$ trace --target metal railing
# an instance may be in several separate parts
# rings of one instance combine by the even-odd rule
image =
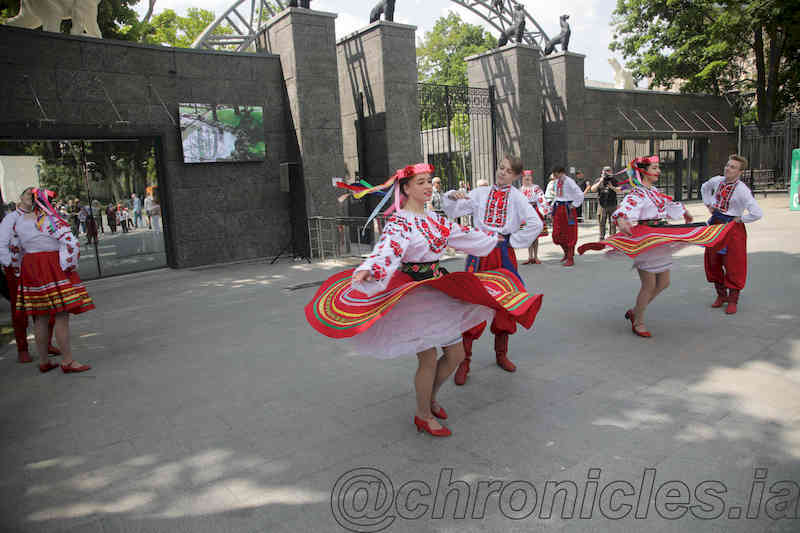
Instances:
[[[323,261],[339,258],[352,257],[364,257],[369,255],[380,236],[386,222],[387,218],[380,214],[364,229],[367,217],[325,217],[317,216],[308,218],[309,239],[311,258]],[[472,216],[458,217],[457,222],[464,225],[472,225]]]
[[[750,170],[745,172],[744,181],[752,188],[761,190],[768,189],[774,189],[785,190],[788,184],[791,166],[791,154],[793,149],[800,147],[800,115],[794,113],[782,121],[774,122],[768,132],[764,133],[760,131],[756,125],[743,126],[741,134],[741,154],[748,159],[748,166]]]

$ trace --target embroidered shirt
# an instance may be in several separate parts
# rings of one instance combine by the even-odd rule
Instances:
[[[635,187],[623,200],[619,207],[611,217],[615,221],[622,216],[632,221],[658,219],[680,219],[686,211],[684,206],[680,202],[675,202],[660,194],[655,187]]]
[[[584,195],[583,191],[571,177],[564,175],[555,181],[555,196],[554,201],[559,202],[572,202],[572,206],[577,208],[583,203]]]
[[[455,200],[449,196],[455,191],[450,191],[443,196],[443,208],[448,217],[452,219],[469,214],[473,215],[473,223],[476,228],[494,235],[498,233],[510,236],[510,245],[515,248],[528,248],[543,229],[542,221],[525,196],[516,188],[509,186],[499,188],[485,186],[476,188],[469,192],[467,198]]]
[[[537,184],[529,185],[524,185],[519,189],[527,199],[542,216],[545,216],[549,214],[551,210],[550,204],[546,201],[545,194]]]
[[[763,217],[763,212],[756,202],[749,188],[742,182],[738,180],[730,184],[725,184],[725,176],[717,176],[705,182],[701,188],[701,193],[704,204],[716,209],[729,216],[740,217],[743,222],[747,223],[757,221]]]
[[[442,216],[430,211],[420,214],[401,209],[387,221],[380,238],[371,255],[355,269],[355,272],[366,270],[372,274],[374,281],[352,282],[355,289],[368,295],[372,295],[386,289],[390,279],[403,263],[426,263],[439,260],[448,245],[465,253],[482,256],[486,255],[497,245],[497,237],[468,227],[464,227]]]

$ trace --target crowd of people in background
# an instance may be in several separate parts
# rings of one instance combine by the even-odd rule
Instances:
[[[617,230],[616,225],[611,216],[617,208],[623,191],[616,184],[611,166],[604,166],[599,177],[592,179],[586,177],[584,171],[580,169],[575,170],[575,181],[584,194],[594,193],[598,194],[596,216],[602,240],[607,235],[613,235]],[[441,177],[434,177],[432,181],[433,189],[433,194],[427,208],[438,213],[443,213],[442,202],[443,186]],[[544,202],[548,205],[552,203],[555,197],[555,187],[556,177],[552,172],[548,178],[544,194]],[[471,190],[466,181],[458,181],[458,191],[467,192]],[[576,211],[579,222],[586,222],[583,211],[583,204]],[[476,182],[477,187],[490,185],[486,179],[481,179]],[[548,213],[544,215],[545,223],[552,223],[552,215]],[[526,183],[521,183],[517,186],[522,190]],[[533,184],[533,179],[531,174],[531,184]]]
[[[141,228],[156,232],[162,232],[161,219],[161,208],[158,198],[157,192],[154,188],[149,190],[143,203],[136,193],[132,193],[129,199],[104,204],[96,200],[90,203],[84,202],[77,198],[57,202],[54,207],[58,214],[70,224],[72,233],[77,237],[85,234],[88,245],[97,242],[98,233],[105,233],[106,225],[112,234],[118,231],[125,233]],[[6,212],[13,212],[16,208],[15,202],[10,202],[6,206]]]

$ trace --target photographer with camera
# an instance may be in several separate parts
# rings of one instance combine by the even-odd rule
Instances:
[[[615,223],[611,216],[617,208],[618,204],[617,194],[622,192],[620,188],[616,186],[616,181],[612,174],[612,170],[610,166],[605,166],[602,171],[602,175],[590,188],[590,192],[598,192],[598,199],[599,207],[598,211],[600,234],[600,240],[604,240],[606,233],[606,223],[608,223],[609,231],[609,235],[613,235],[617,232]]]

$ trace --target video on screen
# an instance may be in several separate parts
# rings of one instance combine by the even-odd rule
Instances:
[[[265,139],[263,123],[263,108],[259,106],[241,106],[189,103],[180,103],[179,108],[183,156],[184,163],[263,161],[266,154]]]

